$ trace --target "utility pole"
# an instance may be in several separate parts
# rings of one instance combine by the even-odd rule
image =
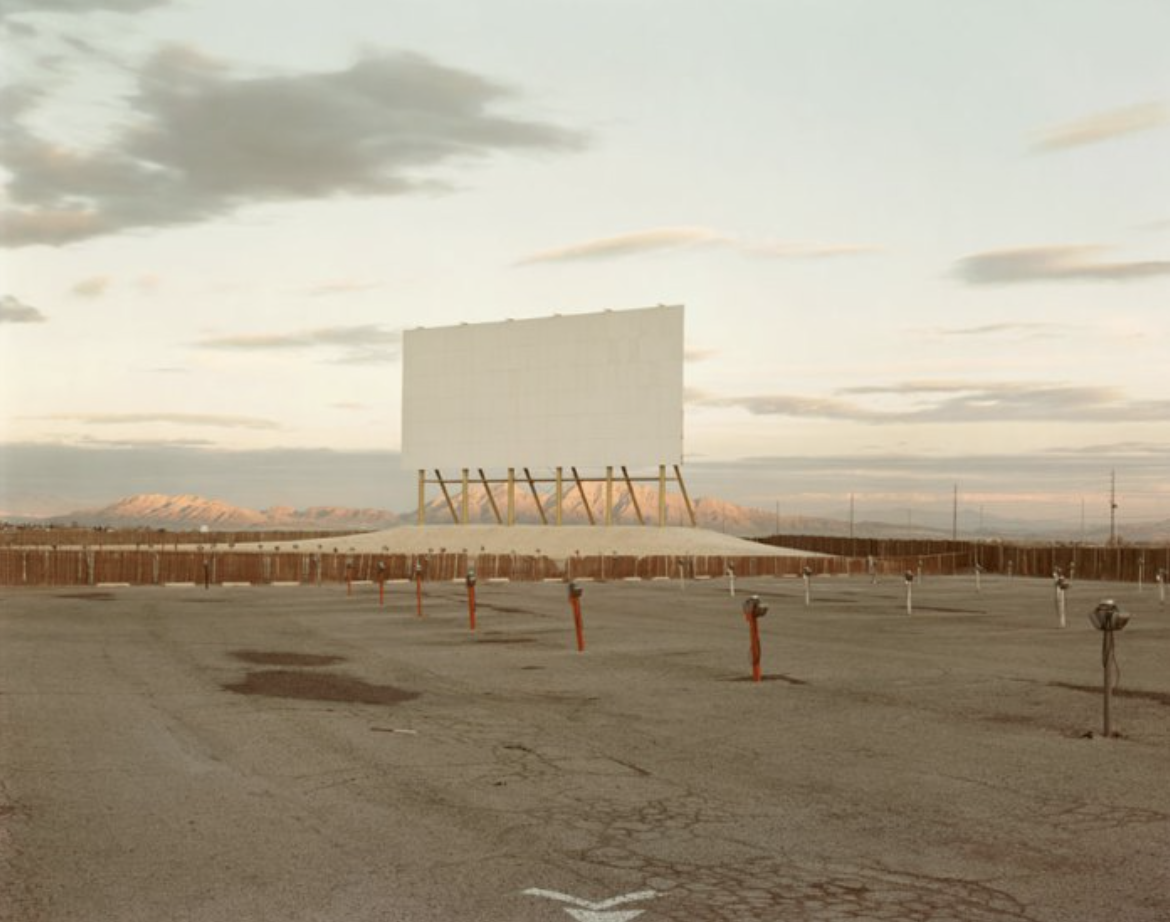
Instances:
[[[952,522],[952,541],[957,541],[957,522],[958,500],[958,495],[957,482],[954,486],[953,497]]]
[[[1116,477],[1114,468],[1111,473],[1110,512],[1110,526],[1109,545],[1112,546],[1116,544],[1116,512],[1118,505],[1116,501]]]

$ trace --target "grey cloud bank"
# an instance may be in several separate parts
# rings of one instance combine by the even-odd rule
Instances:
[[[1044,246],[987,251],[963,258],[956,264],[955,273],[961,280],[973,285],[987,285],[1052,281],[1132,281],[1170,274],[1170,260],[1118,261],[1104,261],[1098,257],[1107,247],[1091,246]]]
[[[84,14],[94,12],[106,12],[127,14],[165,5],[170,0],[1,0],[0,5],[0,19],[23,13],[43,13]]]
[[[514,95],[510,90],[478,75],[439,64],[419,54],[372,52],[342,71],[247,78],[189,48],[171,47],[155,55],[138,74],[134,103],[136,122],[102,150],[67,150],[38,136],[25,124],[42,101],[40,91],[27,86],[10,87],[4,97],[5,122],[0,160],[11,175],[8,206],[0,216],[0,241],[6,245],[61,244],[133,228],[162,227],[199,222],[227,215],[249,205],[349,195],[388,196],[447,187],[434,168],[484,158],[501,151],[578,149],[585,143],[582,134],[557,126],[494,114],[491,110]]]
[[[875,409],[859,401],[784,394],[766,394],[722,397],[694,392],[687,393],[691,406],[738,407],[756,415],[820,418],[870,423],[967,423],[1027,421],[1062,422],[1068,423],[1138,421],[1160,422],[1170,418],[1170,400],[1130,400],[1120,388],[1104,386],[1078,386],[1030,382],[967,382],[923,381],[841,389],[840,394],[856,396],[889,395],[916,400],[916,408],[904,410]]]
[[[0,323],[17,323],[21,324],[45,322],[46,318],[43,313],[34,307],[24,303],[14,296],[6,295],[0,298]]]

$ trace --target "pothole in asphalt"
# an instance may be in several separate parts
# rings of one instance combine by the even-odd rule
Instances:
[[[301,666],[306,667],[331,665],[345,661],[344,657],[339,656],[281,651],[236,650],[231,652],[232,656],[245,662],[258,665],[291,666]]]
[[[222,685],[224,689],[238,694],[309,700],[373,704],[396,704],[418,698],[420,694],[393,686],[371,684],[359,679],[329,672],[302,672],[291,670],[269,670],[249,673],[242,682]]]

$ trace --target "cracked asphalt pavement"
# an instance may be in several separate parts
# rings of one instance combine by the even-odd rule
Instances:
[[[383,609],[373,587],[139,588],[0,590],[0,919],[18,922],[239,922],[389,922],[591,920],[908,920],[912,922],[1163,922],[1170,917],[1170,618],[1153,589],[1078,582],[1068,591],[1069,627],[1059,629],[1049,581],[983,577],[980,593],[970,577],[930,578],[914,588],[914,615],[907,616],[901,580],[816,578],[808,608],[801,580],[740,580],[733,600],[724,581],[584,583],[585,652],[578,654],[564,585],[479,583],[477,631],[470,633],[463,584],[427,584],[423,618],[416,617],[413,586],[391,585]],[[1115,596],[1135,617],[1116,642],[1122,680],[1112,707],[1117,738],[1101,738],[1101,641],[1085,615],[1104,596]],[[759,593],[771,611],[761,622],[764,682],[750,682],[749,635],[740,607],[746,591]]]

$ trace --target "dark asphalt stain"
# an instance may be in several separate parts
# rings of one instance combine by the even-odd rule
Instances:
[[[1111,694],[1116,697],[1147,700],[1166,705],[1170,705],[1170,693],[1164,692],[1145,691],[1120,688],[1114,688]],[[1049,687],[1053,687],[1095,694],[1103,694],[1103,687],[1094,685],[1083,685],[1060,682],[1048,682]]]
[[[250,672],[242,682],[222,685],[224,689],[238,694],[309,700],[392,705],[418,698],[420,694],[388,685],[376,685],[344,675],[324,672],[302,672],[290,670],[272,670],[257,672]]]
[[[760,680],[764,682],[775,681],[781,681],[788,684],[801,686],[810,684],[805,680],[798,679],[784,674],[763,674]],[[729,681],[738,682],[753,682],[751,675],[739,676],[730,679]]]
[[[481,601],[477,603],[477,609],[484,609],[500,613],[519,614],[541,614],[537,610],[501,605],[489,604]]]
[[[110,592],[95,591],[91,592],[84,592],[57,594],[54,598],[104,602],[116,600],[115,594]]]
[[[257,665],[290,666],[301,666],[306,667],[331,665],[345,661],[344,657],[333,655],[313,654],[281,651],[237,650],[230,652],[232,656],[242,661]]]
[[[988,614],[987,610],[983,609],[954,608],[950,607],[932,606],[926,606],[915,604],[912,609],[917,612],[959,613],[974,614]]]
[[[533,637],[483,637],[477,638],[477,642],[481,644],[517,644],[532,643],[536,641]]]

